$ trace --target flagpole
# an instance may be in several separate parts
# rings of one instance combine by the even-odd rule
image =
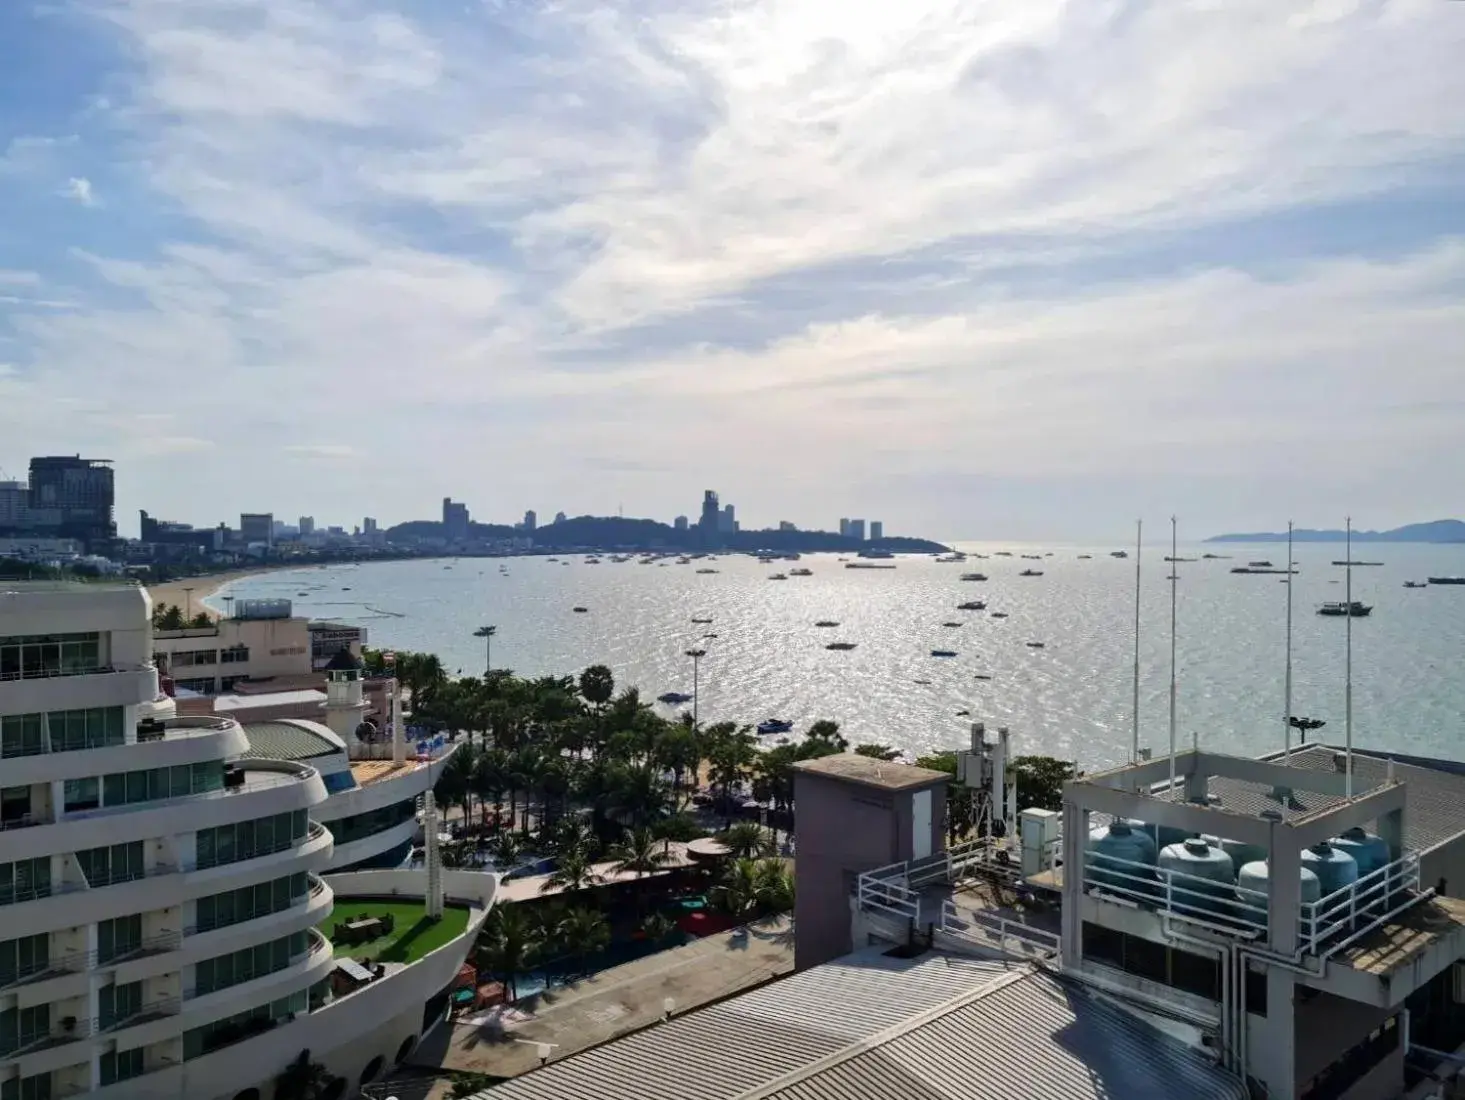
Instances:
[[[1293,536],[1294,524],[1289,520],[1288,530],[1287,599],[1283,729],[1284,741],[1283,763],[1290,761],[1291,724],[1293,687],[1292,651],[1293,631]]]
[[[1142,525],[1142,520],[1137,520],[1136,539],[1134,631],[1132,722],[1131,764],[1138,764],[1140,748],[1140,656]]]
[[[1170,795],[1172,800],[1176,799],[1176,756],[1177,660],[1176,626],[1177,618],[1177,598],[1176,581],[1171,579],[1170,644],[1169,730],[1169,765]],[[1178,556],[1176,519],[1172,514],[1172,558]],[[1176,576],[1172,569],[1172,578]]]
[[[1353,752],[1353,718],[1351,656],[1351,624],[1353,616],[1353,607],[1351,583],[1352,573],[1351,532],[1351,515],[1346,520],[1346,580],[1345,599],[1346,603],[1345,654],[1345,797],[1352,799],[1354,793]]]

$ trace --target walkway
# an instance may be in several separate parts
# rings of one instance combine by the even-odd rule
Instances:
[[[438,1029],[410,1059],[416,1065],[491,1074],[500,1077],[514,1077],[539,1065],[538,1043],[549,1044],[553,1061],[660,1021],[668,997],[678,1015],[793,971],[793,936],[787,919],[774,919],[740,934],[736,931],[713,936],[602,972],[573,986],[559,988],[540,997],[538,1007],[521,1022],[508,1023],[503,1031],[466,1022]]]

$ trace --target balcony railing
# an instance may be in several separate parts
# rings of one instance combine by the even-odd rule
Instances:
[[[43,960],[33,960],[17,966],[14,972],[0,975],[0,991],[33,983],[69,973],[82,973],[91,968],[94,963],[95,953],[87,951],[53,955]]]
[[[99,950],[95,954],[97,966],[108,966],[142,957],[179,950],[182,945],[182,933],[170,931],[126,943],[114,945],[110,951],[105,953]]]
[[[93,1020],[71,1016],[64,1016],[46,1027],[20,1030],[0,1041],[0,1060],[84,1039],[93,1034]]]
[[[119,1013],[107,1018],[95,1017],[89,1022],[94,1033],[108,1032],[139,1025],[158,1019],[179,1015],[182,1011],[182,999],[177,997],[164,997],[138,1006],[134,1009]]]
[[[112,665],[108,664],[70,668],[47,668],[15,670],[0,672],[0,683],[27,680],[50,679],[77,676],[102,675],[152,670],[156,667],[152,664],[130,665]]]

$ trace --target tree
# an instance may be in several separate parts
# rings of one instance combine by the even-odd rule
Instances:
[[[598,911],[587,908],[572,908],[567,911],[557,925],[555,932],[558,945],[563,947],[566,955],[576,963],[576,973],[583,973],[585,960],[606,948],[610,939],[610,929],[605,917]]]
[[[561,853],[552,872],[547,876],[540,889],[542,893],[558,890],[564,893],[575,892],[600,883],[601,878],[588,853],[582,849],[570,849]]]
[[[614,695],[615,685],[614,677],[610,668],[604,665],[593,665],[586,668],[580,675],[578,682],[579,694],[592,706],[601,711],[611,700]]]
[[[182,609],[175,605],[161,603],[153,609],[152,624],[155,630],[166,631],[181,630],[186,628],[186,623]]]
[[[839,723],[829,720],[818,720],[811,724],[805,736],[806,742],[823,742],[835,747],[835,751],[843,752],[849,748],[849,741],[839,733]]]
[[[740,822],[732,825],[716,837],[728,848],[729,852],[734,858],[741,859],[767,854],[772,847],[769,838],[758,824],[753,822]]]
[[[640,828],[627,832],[621,841],[609,850],[608,855],[613,864],[612,871],[618,874],[633,872],[639,877],[657,870],[669,861],[669,855],[661,840],[649,828]]]
[[[676,929],[676,922],[663,912],[651,912],[641,921],[639,931],[644,938],[654,944],[660,944],[667,940]]]
[[[485,923],[480,940],[480,948],[488,969],[497,974],[504,984],[510,1001],[517,1000],[517,978],[529,969],[542,947],[542,942],[535,936],[533,928],[522,907],[513,905],[499,905],[494,907]]]
[[[887,745],[875,743],[863,743],[856,746],[853,750],[856,754],[888,762],[896,761],[900,755],[900,751]]]
[[[1017,787],[1018,808],[1040,808],[1050,810],[1062,810],[1062,785],[1074,778],[1074,766],[1072,762],[1046,756],[1030,755],[1013,758],[1010,769],[1012,777]]]
[[[310,1051],[302,1050],[295,1060],[276,1078],[274,1095],[279,1100],[320,1100],[327,1095],[333,1080],[332,1076],[322,1063],[310,1061]]]

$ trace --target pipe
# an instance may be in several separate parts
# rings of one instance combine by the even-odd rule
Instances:
[[[1137,521],[1135,576],[1135,610],[1132,700],[1132,727],[1130,764],[1139,763],[1140,745],[1140,660],[1142,519]]]

